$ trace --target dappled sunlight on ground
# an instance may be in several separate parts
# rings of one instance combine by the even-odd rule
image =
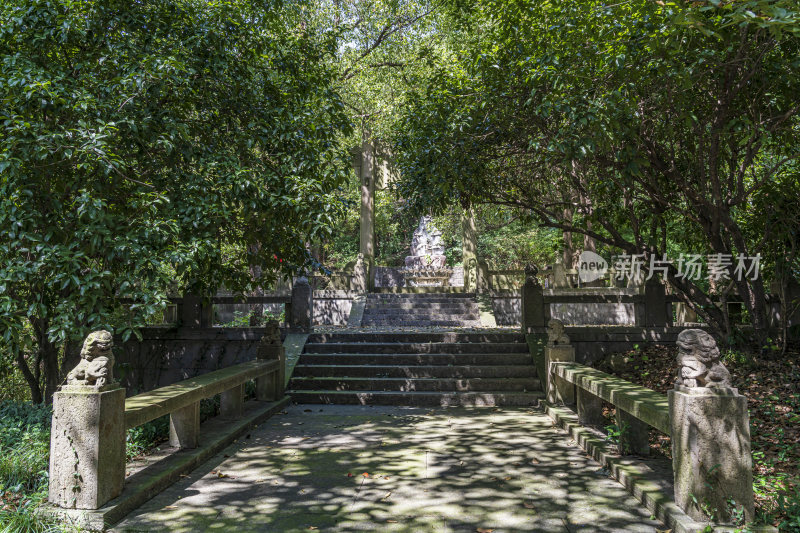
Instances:
[[[549,417],[527,408],[444,408],[428,409],[389,407],[297,405],[276,416],[149,503],[117,527],[117,531],[410,531],[491,531],[594,532],[599,531],[652,532],[663,527],[596,463],[553,427]]]

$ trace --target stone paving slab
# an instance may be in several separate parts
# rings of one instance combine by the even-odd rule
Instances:
[[[666,529],[595,462],[569,440],[569,436],[554,427],[550,417],[530,408],[435,408],[297,405],[272,418],[124,520],[114,531],[123,532],[165,531],[170,532],[220,531],[251,532],[349,531],[430,532],[649,532]]]

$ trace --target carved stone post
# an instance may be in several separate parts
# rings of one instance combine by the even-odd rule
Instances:
[[[525,269],[526,278],[522,290],[521,304],[523,333],[531,333],[531,328],[540,327],[544,327],[546,323],[543,294],[542,288],[537,277],[538,269],[535,265],[528,265]]]
[[[67,383],[54,396],[50,451],[49,501],[53,504],[64,508],[85,509],[97,509],[121,493],[125,474],[125,433],[124,412],[125,390],[113,380],[113,337],[108,331],[98,331],[89,335],[83,344],[80,363],[68,374]]]
[[[754,519],[754,499],[747,399],[732,387],[728,371],[719,361],[720,355],[714,338],[703,330],[689,329],[680,333],[677,339],[679,371],[674,390],[669,391],[675,501],[688,515],[697,520],[713,519],[717,522],[727,522],[733,513],[742,511],[747,522]]]
[[[558,404],[571,405],[575,403],[575,395],[574,386],[554,374],[553,363],[562,362],[575,362],[575,348],[569,344],[569,338],[564,332],[564,326],[561,321],[554,319],[548,322],[548,343],[545,347],[546,389],[547,401],[552,404]]]
[[[305,332],[310,332],[312,327],[313,315],[313,293],[307,277],[302,276],[297,279],[292,288],[291,299],[291,311],[292,315],[289,322],[290,327]]]

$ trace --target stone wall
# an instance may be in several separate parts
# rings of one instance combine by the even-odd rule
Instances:
[[[314,291],[313,296],[313,325],[346,325],[349,317],[353,299],[357,294],[351,291]]]
[[[266,331],[264,327],[246,328],[188,328],[150,327],[141,329],[142,341],[133,338],[123,343],[120,338],[115,339],[115,356],[116,360],[115,373],[129,396],[204,374],[216,370],[254,359],[259,341]]]
[[[569,326],[564,329],[575,349],[577,362],[583,364],[590,364],[601,359],[609,354],[623,352],[631,350],[637,345],[641,347],[649,343],[667,345],[674,345],[678,335],[685,327],[656,327],[612,326],[601,327],[593,326]],[[534,328],[533,333],[546,335],[546,328]]]

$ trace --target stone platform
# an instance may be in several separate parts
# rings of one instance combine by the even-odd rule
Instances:
[[[296,405],[260,426],[131,515],[114,530],[121,532],[165,531],[174,532],[217,531],[255,532],[346,531],[468,532],[648,532],[666,529],[615,481],[539,411],[527,408],[433,409],[387,407]]]

